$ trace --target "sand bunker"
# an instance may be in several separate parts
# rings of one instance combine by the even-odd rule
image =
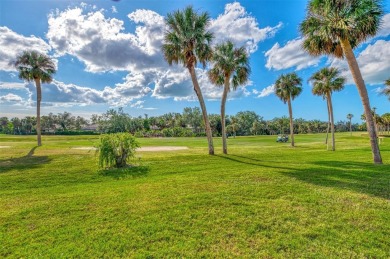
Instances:
[[[10,148],[12,146],[0,146],[0,148]]]
[[[172,151],[183,150],[187,150],[188,148],[189,147],[177,146],[151,146],[149,147],[142,147],[137,149],[137,151],[144,152],[148,152],[165,151]],[[75,147],[71,149],[84,150],[96,150],[96,148],[94,147]]]

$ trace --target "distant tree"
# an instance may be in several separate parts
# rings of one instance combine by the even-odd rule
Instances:
[[[320,96],[327,100],[327,104],[331,127],[332,141],[332,151],[335,151],[335,143],[334,120],[332,100],[332,93],[337,91],[341,91],[344,87],[345,79],[346,78],[340,77],[340,71],[336,68],[330,67],[332,68],[324,68],[317,72],[313,74],[309,80],[313,83],[312,94]]]
[[[25,80],[29,82],[34,81],[36,86],[37,96],[37,123],[36,127],[37,135],[37,142],[38,146],[42,146],[41,136],[40,113],[40,109],[42,96],[41,89],[41,83],[49,83],[52,81],[52,77],[56,70],[54,62],[47,56],[36,51],[25,51],[20,55],[16,59],[14,65],[19,72],[19,78]]]
[[[351,121],[354,116],[352,115],[354,114],[349,113],[348,115],[347,113],[347,118],[349,121],[350,134],[352,137],[352,122]]]
[[[302,79],[298,77],[299,76],[295,73],[292,73],[284,75],[283,74],[279,77],[275,83],[275,93],[283,102],[288,104],[289,113],[290,121],[290,126],[291,146],[295,146],[294,139],[294,131],[293,120],[292,107],[291,102],[298,96],[299,96],[302,91]]]
[[[210,46],[214,34],[205,30],[210,23],[210,18],[207,12],[199,14],[194,11],[193,7],[189,6],[182,11],[179,10],[168,14],[165,21],[168,28],[164,38],[164,43],[162,47],[164,57],[169,65],[182,63],[187,68],[190,74],[194,89],[200,103],[208,141],[209,154],[214,156],[214,149],[211,129],[203,96],[197,78],[195,68],[199,61],[205,68],[207,62],[212,58],[212,50]]]
[[[223,86],[223,91],[221,103],[221,115],[222,131],[223,153],[227,155],[227,139],[225,127],[225,107],[228,93],[231,89],[231,83],[234,90],[239,86],[244,84],[248,81],[250,73],[250,68],[248,55],[244,47],[239,48],[235,48],[231,41],[227,41],[227,42],[216,46],[212,58],[213,66],[208,73],[209,78],[212,83],[218,86]]]
[[[308,3],[306,19],[300,24],[300,29],[305,39],[303,45],[304,49],[311,55],[331,55],[337,58],[346,58],[348,64],[362,101],[366,118],[367,128],[369,133],[374,163],[378,164],[382,164],[382,160],[375,130],[375,123],[371,111],[369,99],[366,87],[353,51],[360,43],[365,42],[367,38],[375,36],[380,27],[380,23],[383,13],[380,0],[312,0]]]

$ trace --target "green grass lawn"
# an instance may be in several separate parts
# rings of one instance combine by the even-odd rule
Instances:
[[[120,170],[98,171],[95,151],[71,149],[75,147],[93,146],[97,136],[43,136],[43,147],[35,147],[35,137],[0,136],[0,146],[12,146],[0,149],[0,257],[50,258],[75,257],[230,257],[349,258],[390,258],[390,138],[385,139],[381,149],[384,165],[373,165],[368,138],[357,134],[351,137],[347,134],[336,134],[336,152],[326,151],[323,135],[296,135],[297,148],[291,148],[288,143],[275,143],[276,136],[228,138],[229,155],[222,155],[221,139],[215,138],[216,156],[207,156],[207,142],[205,138],[140,139],[141,146],[189,146],[188,150],[164,152],[138,152],[136,162],[139,166]]]

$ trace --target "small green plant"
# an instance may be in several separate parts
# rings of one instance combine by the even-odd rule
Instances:
[[[118,168],[125,167],[130,160],[130,159],[134,157],[136,149],[139,147],[139,144],[135,137],[129,133],[117,133],[113,134],[107,134],[101,135],[99,144],[97,148],[99,159],[98,163],[100,168],[116,166],[114,167]]]

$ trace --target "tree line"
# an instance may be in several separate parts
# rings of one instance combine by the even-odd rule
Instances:
[[[117,110],[111,109],[102,114],[93,114],[90,121],[80,116],[75,116],[68,112],[60,113],[56,114],[50,113],[41,117],[42,134],[68,135],[77,134],[94,134],[128,132],[133,134],[138,137],[195,137],[205,136],[205,127],[201,111],[199,107],[185,107],[182,113],[168,113],[158,116],[133,116],[124,112],[121,107]],[[258,135],[268,135],[289,134],[290,128],[290,121],[288,117],[284,116],[267,120],[253,111],[242,111],[232,115],[227,115],[225,119],[226,127],[226,133],[227,137]],[[25,135],[36,134],[37,121],[35,116],[27,116],[23,118],[14,118],[0,117],[0,133],[4,134]],[[294,134],[323,133],[329,132],[329,122],[318,120],[306,120],[301,118],[293,119],[294,124]],[[351,123],[350,116],[347,115],[345,121],[339,121],[334,124],[336,132],[361,131],[366,131],[366,123]],[[374,112],[374,117],[377,123],[377,129],[379,134],[390,134],[390,113],[386,113],[380,116]],[[222,131],[221,114],[209,114],[208,116],[213,137],[222,137]],[[360,117],[364,120],[364,114]]]

